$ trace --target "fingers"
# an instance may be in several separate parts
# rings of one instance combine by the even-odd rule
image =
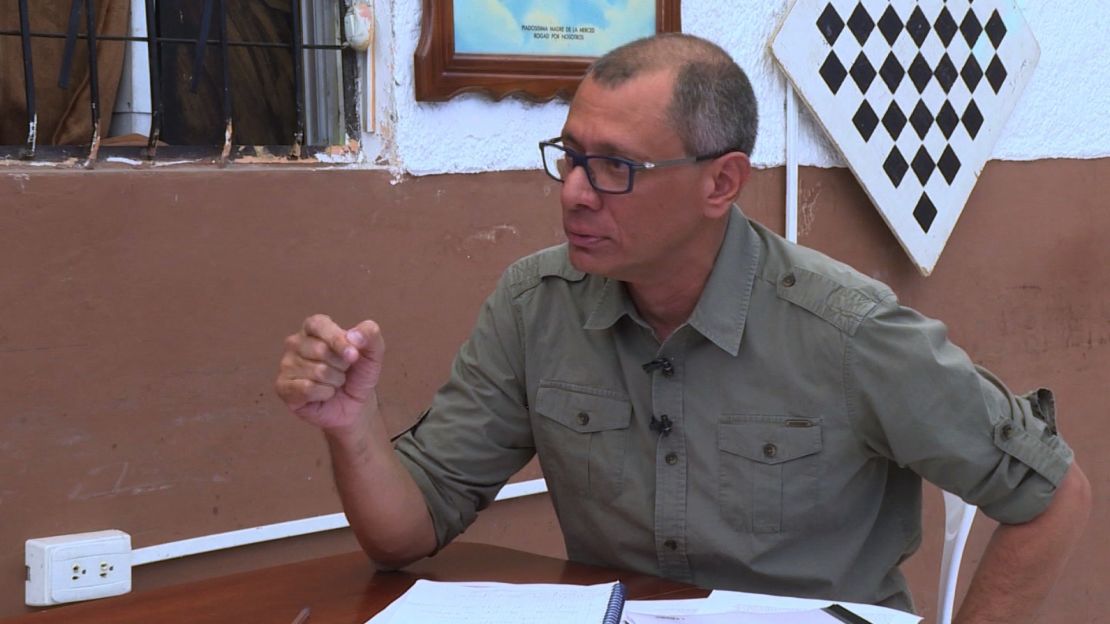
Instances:
[[[306,359],[288,352],[282,359],[280,369],[280,374],[290,379],[304,379],[314,382],[339,388],[345,383],[345,372],[327,363]]]
[[[348,363],[354,362],[358,357],[358,348],[351,345],[346,332],[335,323],[329,316],[317,314],[307,318],[302,327],[302,334],[307,337],[318,339],[327,345],[330,350]]]
[[[379,326],[373,320],[365,320],[346,332],[345,336],[348,342],[358,348],[361,355],[379,359],[384,355],[385,345]]]
[[[304,321],[301,331],[285,338],[285,351],[280,361],[279,372],[275,385],[275,390],[291,409],[295,410],[307,403],[328,400],[347,382],[345,372],[358,357],[358,351],[346,340],[345,331],[324,315],[314,315]]]
[[[313,403],[326,402],[335,396],[338,391],[335,386],[317,383],[311,381],[307,379],[283,379],[279,377],[275,385],[275,391],[291,410],[296,411],[308,404]]]
[[[359,357],[346,372],[346,382],[343,387],[344,391],[357,401],[365,402],[371,397],[380,379],[385,350],[385,344],[378,325],[372,321],[367,320],[362,322],[347,332],[347,339],[359,348]]]
[[[385,347],[379,326],[372,321],[365,321],[348,330],[341,329],[329,316],[317,314],[306,318],[299,332],[287,337],[275,387],[276,392],[292,410],[297,411],[309,403],[330,401],[340,390],[344,396],[361,403],[369,401],[379,380]],[[329,406],[320,406],[327,411]]]
[[[351,364],[334,351],[323,340],[316,338],[299,334],[294,334],[287,339],[287,350],[295,353],[305,360],[316,362],[322,362],[339,371],[346,371]]]

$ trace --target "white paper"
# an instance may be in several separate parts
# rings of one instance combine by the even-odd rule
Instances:
[[[820,609],[833,604],[834,601],[776,596],[764,594],[718,590],[714,590],[706,599],[706,606],[720,612],[728,611],[750,613],[777,613]],[[838,601],[839,604],[856,613],[873,624],[916,624],[921,621],[921,617],[898,610],[867,604]]]
[[[806,611],[790,611],[759,613],[736,611],[713,613],[702,613],[682,615],[658,615],[631,613],[623,615],[623,624],[737,624],[741,622],[745,624],[842,624],[840,620],[820,610],[808,610]]]
[[[518,624],[525,622],[532,624],[581,624],[600,623],[605,612],[615,583],[592,585],[485,583],[453,583],[422,580],[417,581],[409,590],[366,624]]]
[[[685,615],[716,612],[710,604],[705,598],[693,599],[651,600],[630,600],[626,601],[624,609],[625,614],[631,613],[643,615]]]

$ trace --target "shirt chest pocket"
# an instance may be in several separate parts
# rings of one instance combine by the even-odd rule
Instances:
[[[719,421],[718,433],[720,502],[724,516],[738,526],[756,533],[775,533],[809,528],[817,505],[819,476],[822,469],[822,432],[820,419],[785,416],[724,414]]]
[[[571,494],[602,500],[612,499],[621,492],[625,454],[631,417],[631,403],[627,400],[613,396],[605,390],[571,389],[541,385],[536,394],[534,428],[537,451],[545,477],[554,489],[566,491]]]

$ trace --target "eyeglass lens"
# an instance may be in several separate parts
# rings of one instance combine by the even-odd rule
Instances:
[[[632,170],[628,163],[613,158],[602,156],[585,156],[574,154],[560,146],[546,145],[544,149],[544,161],[550,175],[561,181],[566,179],[575,165],[584,163],[589,180],[593,187],[600,191],[607,192],[625,192],[629,186]]]

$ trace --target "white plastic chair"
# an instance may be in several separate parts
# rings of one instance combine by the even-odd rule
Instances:
[[[969,532],[976,513],[976,507],[965,502],[955,495],[943,490],[945,509],[945,535],[940,570],[940,577],[938,593],[937,624],[951,624],[955,596],[960,565]]]

